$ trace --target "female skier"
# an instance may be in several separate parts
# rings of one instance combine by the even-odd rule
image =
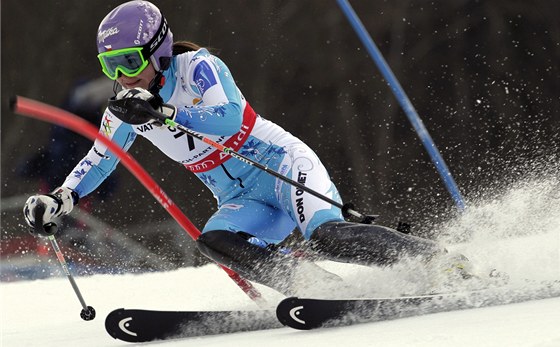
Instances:
[[[170,158],[189,169],[210,189],[217,200],[218,209],[206,223],[196,244],[205,256],[234,270],[246,278],[273,288],[286,294],[293,294],[297,285],[295,275],[302,262],[274,247],[298,228],[313,250],[330,260],[373,265],[388,266],[406,257],[415,257],[430,263],[443,257],[462,274],[467,275],[446,251],[433,241],[404,234],[379,225],[351,223],[344,220],[340,209],[294,187],[253,166],[244,163],[153,119],[143,119],[141,115],[133,119],[122,113],[106,109],[101,122],[100,131],[124,149],[128,150],[138,135],[146,138]],[[207,50],[189,42],[181,41],[173,43],[173,34],[157,6],[145,1],[129,1],[115,8],[100,23],[97,35],[98,58],[105,76],[115,81],[115,100],[134,98],[149,101],[151,106],[176,122],[236,151],[336,201],[342,201],[336,188],[318,157],[305,143],[255,112],[236,85],[232,74],[224,62]],[[55,219],[71,212],[79,199],[93,191],[116,167],[118,159],[96,140],[92,148],[67,177],[60,187],[50,194],[30,196],[24,207],[25,219],[35,234],[49,235],[56,231]]]

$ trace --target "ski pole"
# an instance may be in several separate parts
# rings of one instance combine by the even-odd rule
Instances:
[[[358,36],[368,51],[371,57],[382,73],[396,98],[400,104],[432,160],[458,208],[462,211],[465,209],[465,204],[460,192],[445,162],[415,109],[395,76],[371,37],[348,1],[349,0],[336,0]]]
[[[52,246],[58,260],[72,287],[80,302],[82,306],[82,310],[79,316],[84,320],[88,321],[94,319],[96,315],[95,309],[91,306],[87,305],[72,275],[70,272],[64,257],[56,240],[54,235],[49,235],[48,238]]]
[[[10,99],[10,107],[17,113],[66,127],[92,140],[98,140],[120,159],[122,163],[139,181],[193,239],[196,240],[201,233],[154,180],[136,160],[130,155],[108,138],[104,136],[94,127],[86,121],[71,113],[56,107],[23,97],[17,96]],[[218,264],[239,287],[254,301],[263,308],[266,305],[265,301],[258,289],[234,271],[220,264]]]

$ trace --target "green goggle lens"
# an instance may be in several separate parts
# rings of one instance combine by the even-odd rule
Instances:
[[[102,70],[110,79],[115,80],[119,77],[119,72],[129,77],[134,77],[140,74],[146,67],[149,63],[149,61],[145,59],[142,53],[142,47],[135,47],[131,48],[128,48],[104,52],[97,55],[102,67]]]

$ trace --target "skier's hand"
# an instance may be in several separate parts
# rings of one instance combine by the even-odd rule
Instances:
[[[75,203],[77,203],[78,195],[70,189],[65,187],[61,187],[54,190],[51,194],[41,195],[34,195],[28,198],[24,206],[23,211],[26,222],[31,227],[30,232],[33,235],[48,236],[54,235],[57,231],[57,226],[54,220],[59,217],[67,214],[71,212]]]
[[[110,99],[108,107],[113,114],[123,121],[130,124],[142,124],[156,120],[164,124],[166,119],[170,119],[174,120],[177,112],[176,107],[172,105],[164,103],[159,95],[154,95],[147,90],[140,88],[135,88],[131,89],[122,89],[115,97]]]

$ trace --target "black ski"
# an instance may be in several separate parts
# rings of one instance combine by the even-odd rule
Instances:
[[[129,342],[144,342],[189,337],[278,328],[284,325],[297,329],[307,330],[320,327],[337,326],[399,318],[455,310],[500,305],[560,296],[560,280],[544,283],[526,284],[518,288],[510,286],[491,288],[469,292],[386,298],[350,299],[338,299],[334,300],[299,298],[294,297],[285,299],[277,306],[276,317],[273,310],[245,311],[163,311],[128,309],[117,309],[110,313],[105,320],[106,331],[114,338]]]
[[[418,315],[456,310],[501,305],[560,296],[560,284],[557,280],[545,284],[541,283],[537,285],[525,285],[518,288],[507,286],[460,293],[439,294],[389,298],[350,299],[334,300],[301,298],[293,297],[284,299],[277,307],[277,318],[282,324],[296,329],[307,330],[321,327],[338,326],[408,317]]]
[[[162,311],[131,309],[125,309],[121,308],[113,311],[108,315],[105,321],[106,330],[113,338],[129,342],[144,342],[207,335],[276,328],[282,327],[275,317],[273,310],[246,311]]]
[[[359,322],[374,321],[376,317],[380,320],[405,317],[405,309],[416,307],[425,302],[437,300],[438,296],[424,296],[389,298],[347,299],[339,299],[333,300],[290,297],[283,300],[277,307],[276,315],[279,321],[284,325],[295,329],[306,330],[322,327],[346,325],[354,324]]]

